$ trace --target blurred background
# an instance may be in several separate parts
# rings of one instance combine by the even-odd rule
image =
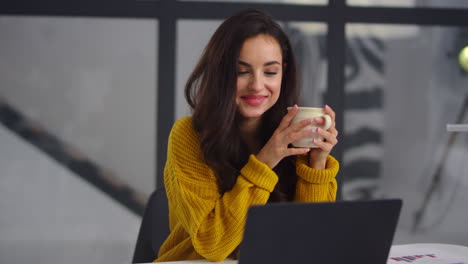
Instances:
[[[339,197],[345,200],[363,200],[385,198],[403,198],[404,204],[394,244],[417,243],[447,243],[468,246],[468,133],[447,133],[446,123],[468,123],[468,72],[459,63],[459,53],[468,43],[468,2],[464,0],[336,0],[204,1],[146,0],[142,1],[89,1],[71,3],[49,0],[39,3],[24,0],[0,4],[0,263],[7,263],[105,263],[130,263],[145,204],[149,196],[157,187],[161,187],[168,133],[175,120],[190,113],[183,95],[184,84],[209,38],[221,21],[242,8],[255,7],[267,10],[280,22],[291,39],[301,70],[302,106],[331,105],[337,113],[340,142],[333,153],[341,162]]]

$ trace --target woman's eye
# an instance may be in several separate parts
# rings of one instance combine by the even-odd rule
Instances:
[[[238,71],[238,75],[243,75],[248,73],[248,71]]]
[[[275,75],[278,73],[276,72],[269,71],[264,73],[267,75]]]

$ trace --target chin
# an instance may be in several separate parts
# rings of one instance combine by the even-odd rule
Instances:
[[[266,112],[261,109],[257,110],[241,110],[240,113],[244,118],[258,118],[262,116],[262,115]]]

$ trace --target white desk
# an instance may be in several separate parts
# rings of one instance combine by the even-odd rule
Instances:
[[[415,264],[424,263],[433,263],[437,264],[441,263],[445,264],[452,263],[468,264],[468,247],[458,245],[442,244],[425,244],[421,243],[421,244],[394,245],[390,250],[388,264],[415,263]]]
[[[420,243],[422,244],[413,244],[395,245],[391,247],[390,254],[391,257],[392,252],[404,252],[408,254],[421,254],[419,250],[432,250],[430,249],[438,250],[452,254],[463,257],[468,259],[468,247],[464,246],[445,244],[426,244]],[[159,263],[174,264],[189,264],[212,263],[216,263],[214,262],[210,262],[206,260],[195,260],[191,261],[185,261],[163,262]],[[221,262],[216,262],[222,264],[235,264],[239,263],[235,260],[225,260]],[[422,261],[418,263],[423,263]],[[468,262],[464,263],[468,264]]]
[[[464,246],[448,244],[421,243],[419,244],[412,244],[396,245],[392,246],[392,247],[391,251],[397,249],[406,249],[425,248],[434,248],[446,251],[450,253],[451,253],[463,256],[468,257],[468,247]]]

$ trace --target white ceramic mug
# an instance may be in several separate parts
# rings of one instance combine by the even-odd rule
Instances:
[[[312,119],[316,117],[323,117],[325,120],[325,124],[322,126],[318,126],[313,121],[311,125],[304,127],[303,130],[311,130],[315,131],[309,136],[305,137],[293,142],[292,145],[295,147],[300,147],[315,148],[319,147],[313,144],[312,140],[315,139],[322,141],[325,139],[316,133],[317,126],[318,127],[322,128],[320,129],[328,130],[332,123],[331,117],[325,113],[323,108],[311,107],[298,107],[298,111],[292,121],[292,124],[299,122],[305,119]],[[289,109],[292,107],[288,107],[288,111]]]

